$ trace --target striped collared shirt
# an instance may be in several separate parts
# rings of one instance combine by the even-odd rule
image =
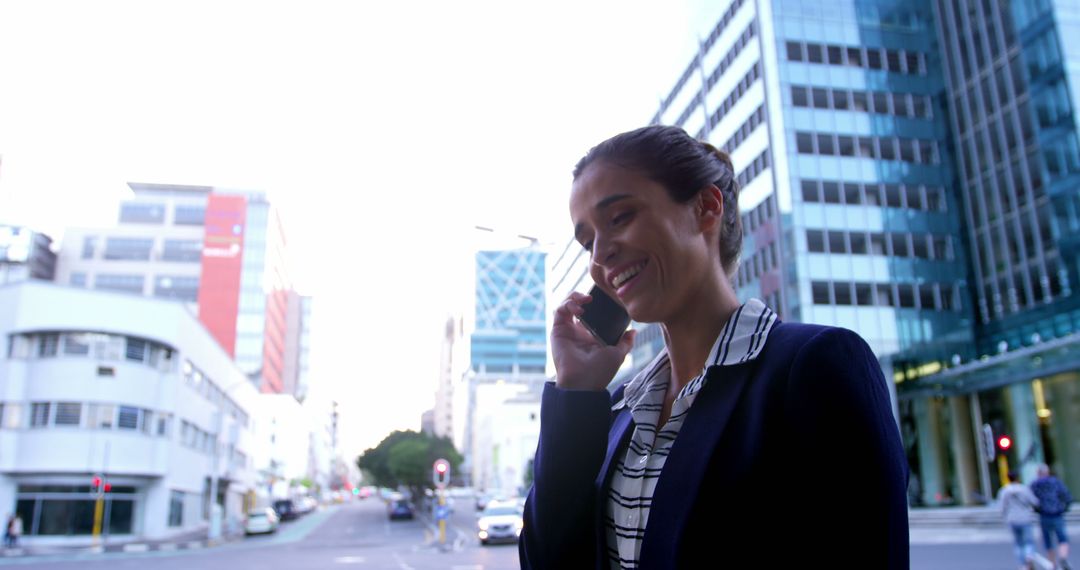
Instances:
[[[638,568],[640,550],[651,506],[652,497],[667,457],[691,406],[706,380],[706,371],[713,366],[728,366],[753,360],[759,355],[777,318],[776,314],[758,299],[751,299],[734,313],[717,338],[702,372],[682,388],[673,403],[670,417],[664,426],[657,426],[670,379],[670,363],[666,348],[644,369],[627,384],[623,398],[615,407],[630,407],[634,428],[625,456],[612,475],[605,512],[607,552],[613,569]]]

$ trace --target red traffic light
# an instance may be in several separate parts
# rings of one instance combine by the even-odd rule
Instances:
[[[998,440],[998,446],[1003,450],[1007,450],[1012,446],[1012,441],[1010,437],[1003,435]]]
[[[102,480],[100,476],[96,476],[92,477],[92,486],[95,490],[101,486]]]
[[[448,468],[448,464],[444,463],[441,462],[436,464],[436,468],[437,472],[441,474],[446,472]]]
[[[111,491],[112,487],[111,483],[105,483],[104,488],[104,492],[106,492],[106,493]]]

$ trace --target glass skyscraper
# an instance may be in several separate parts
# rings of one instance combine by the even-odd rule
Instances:
[[[1080,226],[1080,158],[1075,111],[1080,52],[1080,12],[1054,0],[735,0],[702,3],[698,43],[650,121],[676,125],[730,153],[736,171],[745,241],[735,286],[740,298],[760,297],[786,320],[842,326],[859,332],[876,352],[891,388],[912,474],[911,503],[918,505],[975,504],[992,499],[1007,467],[1019,470],[1028,481],[1039,461],[1046,461],[1075,489],[1080,483],[1080,361],[1073,332],[1080,327],[1080,298],[1070,287],[1077,282],[1077,237]],[[664,343],[657,325],[640,326],[629,374],[649,361]],[[1010,450],[990,452],[987,442],[1007,434],[1017,443]]]
[[[480,374],[544,374],[546,365],[547,349],[545,286],[545,254],[535,248],[498,251],[481,251],[476,254],[476,318],[475,329],[471,336],[471,369]]]

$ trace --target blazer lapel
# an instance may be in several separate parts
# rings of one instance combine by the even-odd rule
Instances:
[[[595,481],[596,496],[594,524],[597,534],[596,546],[597,550],[597,562],[599,568],[607,568],[606,527],[604,523],[604,517],[606,510],[608,484],[613,467],[619,459],[614,457],[625,443],[632,431],[632,415],[628,407],[623,407],[617,412],[609,432],[609,441],[604,461]]]
[[[609,432],[609,440],[605,458],[596,480],[597,488],[601,489],[605,488],[612,468],[615,460],[614,456],[622,446],[626,438],[631,432],[630,427],[632,424],[632,415],[629,408],[621,408],[613,421],[612,426]]]
[[[737,365],[710,368],[706,384],[695,400],[674,442],[655,489],[640,555],[641,568],[670,567],[675,561],[680,537],[717,444],[725,429],[755,366],[755,361]]]

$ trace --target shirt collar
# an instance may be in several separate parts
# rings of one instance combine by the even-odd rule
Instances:
[[[703,375],[711,366],[729,366],[748,362],[757,358],[765,345],[769,333],[778,321],[777,315],[760,300],[753,297],[738,308],[724,326],[715,341],[702,372]],[[617,410],[624,405],[633,405],[660,374],[671,366],[666,345],[656,357],[633,378],[626,386],[623,399],[612,408]]]

